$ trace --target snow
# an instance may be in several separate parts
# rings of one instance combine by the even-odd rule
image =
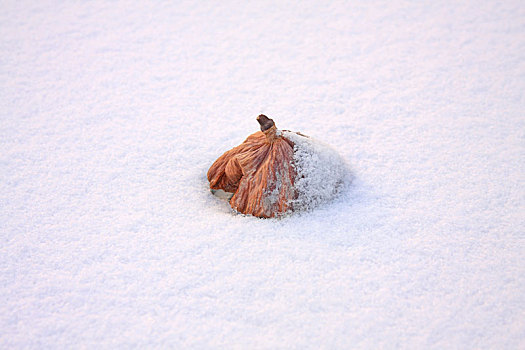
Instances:
[[[51,2],[3,1],[0,17],[0,348],[129,348],[133,347],[295,349],[392,348],[525,349],[525,115],[525,8],[520,1],[432,2],[391,1],[341,2],[127,2],[123,1]],[[274,120],[279,128],[299,131],[331,146],[347,163],[355,179],[336,199],[311,211],[277,221],[236,215],[207,189],[206,171],[216,158],[259,129],[255,117],[262,112]]]
[[[293,142],[294,148],[293,165],[297,174],[295,179],[294,186],[297,192],[297,198],[292,201],[295,212],[313,210],[321,204],[329,202],[336,197],[339,193],[350,185],[352,178],[343,159],[330,146],[323,143],[310,137],[289,131],[283,131],[282,135],[289,140]]]

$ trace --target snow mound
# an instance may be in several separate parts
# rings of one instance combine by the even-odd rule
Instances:
[[[294,164],[297,174],[295,181],[295,187],[298,193],[297,198],[293,200],[292,204],[295,211],[307,211],[312,209],[323,203],[330,201],[342,190],[344,184],[350,181],[348,169],[342,157],[333,149],[329,146],[319,141],[304,135],[298,133],[287,131],[283,131],[283,136],[287,138],[294,143]]]

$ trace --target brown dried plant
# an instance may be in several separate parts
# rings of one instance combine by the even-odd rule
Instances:
[[[294,145],[290,140],[282,136],[281,132],[277,129],[273,120],[261,114],[257,118],[262,130],[251,135],[240,145],[226,152],[213,163],[208,172],[207,176],[210,183],[210,188],[214,190],[222,190],[233,193],[230,203],[231,207],[238,212],[264,218],[276,217],[292,210],[292,202],[297,196],[294,184],[296,173],[293,165]]]

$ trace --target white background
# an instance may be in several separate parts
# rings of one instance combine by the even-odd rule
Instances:
[[[525,98],[525,7],[521,1],[489,1],[243,2],[1,1],[0,16],[0,348],[77,348],[154,347],[234,349],[467,348],[525,349]],[[217,157],[259,129],[255,117],[262,112],[273,118],[279,128],[299,131],[331,145],[344,157],[356,180],[337,200],[312,212],[280,220],[262,220],[232,214],[227,204],[210,195],[205,172]]]

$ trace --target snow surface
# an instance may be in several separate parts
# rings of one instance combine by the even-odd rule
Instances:
[[[296,173],[294,184],[298,197],[291,202],[295,212],[312,210],[321,204],[326,203],[332,200],[342,191],[351,184],[352,176],[343,158],[334,150],[330,146],[312,138],[304,135],[288,131],[279,131],[285,138],[293,142],[294,146],[293,163]]]
[[[521,1],[483,1],[249,2],[1,1],[0,20],[0,348],[108,348],[149,347],[242,349],[453,348],[525,349],[525,7]],[[306,214],[277,221],[233,215],[207,188],[206,171],[215,159],[259,128],[254,118],[261,112],[274,119],[279,128],[300,131],[332,146],[347,161],[355,178],[350,188],[334,201]]]

